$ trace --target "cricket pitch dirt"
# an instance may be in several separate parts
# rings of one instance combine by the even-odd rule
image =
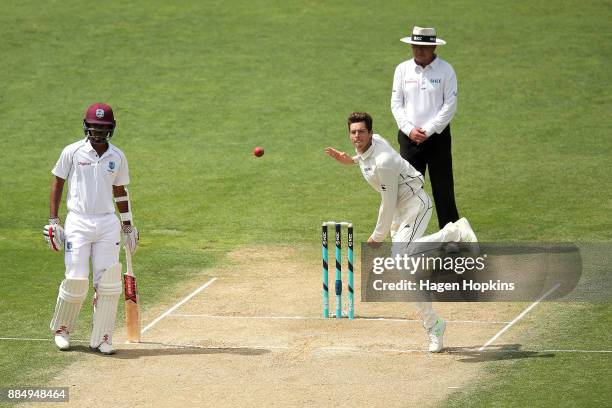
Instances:
[[[244,248],[229,254],[223,267],[202,271],[201,278],[177,288],[164,305],[143,312],[143,327],[212,278],[217,277],[207,288],[146,331],[140,344],[125,344],[124,322],[119,322],[114,342],[118,351],[113,357],[93,354],[83,345],[75,346],[72,352],[84,354],[84,358],[57,375],[50,385],[70,387],[70,400],[66,407],[219,407],[228,406],[265,407],[379,406],[389,407],[432,406],[480,375],[480,362],[488,359],[487,355],[476,351],[521,308],[522,304],[463,304],[451,303],[435,304],[436,311],[448,321],[445,339],[445,351],[439,354],[426,353],[427,339],[411,304],[395,303],[359,303],[359,270],[356,264],[356,319],[322,319],[320,257],[304,248],[261,246]],[[147,279],[143,271],[140,279]]]

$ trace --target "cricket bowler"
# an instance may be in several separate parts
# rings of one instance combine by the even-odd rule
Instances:
[[[78,314],[89,289],[89,267],[90,259],[93,269],[94,302],[93,325],[89,348],[103,354],[114,354],[112,340],[118,303],[122,288],[119,258],[121,236],[123,232],[125,249],[132,254],[136,251],[139,238],[138,231],[133,225],[128,192],[126,186],[129,182],[128,162],[124,153],[110,142],[116,125],[112,108],[108,104],[96,103],[87,108],[83,122],[85,138],[64,148],[52,172],[54,176],[51,189],[49,224],[44,227],[43,233],[49,247],[55,251],[64,250],[65,278],[60,285],[54,314],[50,324],[57,347],[62,351],[70,348],[70,336],[73,331]],[[58,212],[64,185],[68,180],[67,205],[68,212],[62,228]],[[115,214],[115,202],[119,212],[120,220]]]
[[[423,236],[431,217],[432,205],[430,198],[423,188],[424,182],[423,176],[405,160],[400,155],[384,138],[377,134],[373,134],[372,125],[374,119],[366,112],[352,112],[348,118],[349,137],[357,153],[354,157],[330,147],[325,150],[327,154],[341,163],[348,165],[359,164],[363,177],[382,197],[376,226],[368,241],[368,246],[379,247],[389,233],[393,243],[411,256],[419,245],[439,246],[449,242],[468,242],[476,244],[477,238],[466,219],[462,218],[455,222],[446,224],[441,230],[431,235]],[[445,321],[435,313],[431,301],[415,302],[430,341],[429,352],[440,352],[443,347],[443,337],[446,325]]]

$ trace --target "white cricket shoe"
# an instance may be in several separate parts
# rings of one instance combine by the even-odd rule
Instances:
[[[55,333],[54,337],[55,343],[58,348],[63,351],[68,350],[70,347],[70,336],[65,326],[61,326]]]
[[[478,244],[478,240],[474,232],[466,218],[462,218],[454,223],[457,227],[459,231],[460,237],[460,242],[467,243],[469,244],[468,247],[470,251],[474,256],[480,254],[480,248]]]
[[[109,338],[106,334],[103,341],[96,347],[90,346],[91,351],[99,352],[106,355],[110,355],[115,353],[115,349],[113,348],[112,343],[109,342]]]
[[[102,342],[98,348],[98,350],[99,352],[106,355],[110,355],[115,353],[115,350],[112,345],[106,342]]]
[[[431,328],[427,330],[430,342],[429,347],[429,352],[436,353],[441,351],[443,347],[443,337],[445,330],[446,324],[444,320],[439,317]]]

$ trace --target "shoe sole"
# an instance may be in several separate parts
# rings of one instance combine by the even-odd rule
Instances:
[[[480,254],[480,248],[477,237],[467,219],[462,218],[457,222],[460,224],[460,228],[461,232],[466,234],[468,236],[463,241],[463,242],[473,256],[476,256]]]
[[[463,242],[473,243],[477,243],[479,241],[478,240],[472,228],[467,219],[463,218],[458,221],[460,226],[461,232],[465,233],[467,236],[463,239]]]
[[[89,348],[92,352],[99,353],[105,355],[111,355],[116,353],[116,350],[113,350],[109,352],[104,352],[99,349],[100,348],[95,348],[90,346]]]

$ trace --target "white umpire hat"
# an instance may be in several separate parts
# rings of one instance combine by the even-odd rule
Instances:
[[[415,26],[411,36],[402,38],[399,40],[405,43],[419,45],[443,45],[447,43],[444,40],[437,38],[435,28],[426,28]]]

